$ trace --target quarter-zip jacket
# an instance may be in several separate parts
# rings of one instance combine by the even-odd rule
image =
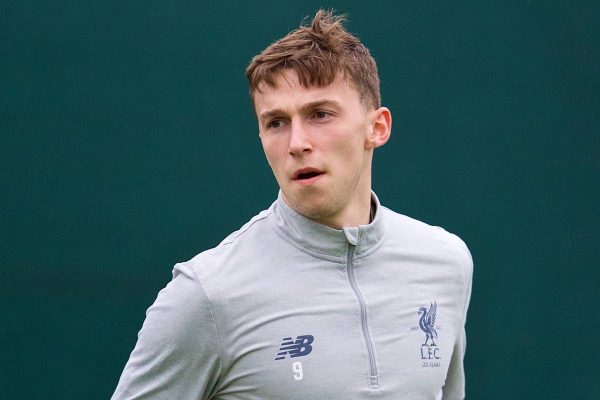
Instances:
[[[376,211],[372,222],[367,225],[336,230],[308,219],[287,206],[280,195],[270,208],[260,213],[214,248],[174,267],[172,281],[162,290],[148,311],[136,345],[122,375],[112,399],[346,399],[462,399],[464,395],[463,357],[465,349],[465,323],[472,278],[472,260],[467,247],[457,236],[384,208],[373,193]]]

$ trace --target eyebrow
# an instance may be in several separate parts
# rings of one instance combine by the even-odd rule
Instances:
[[[330,106],[336,108],[340,108],[340,103],[334,100],[326,99],[322,99],[324,100],[319,100],[304,104],[300,109],[303,112],[325,106]],[[270,118],[283,115],[287,113],[282,109],[277,108],[270,110],[261,113],[260,118],[262,120],[270,119]]]

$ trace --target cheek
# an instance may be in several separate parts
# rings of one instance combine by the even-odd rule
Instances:
[[[274,147],[272,141],[264,139],[262,136],[260,136],[262,148],[265,155],[270,165],[274,154],[275,154],[274,149]]]
[[[332,151],[336,154],[336,156],[341,163],[345,165],[350,169],[354,168],[358,166],[358,164],[362,164],[364,149],[362,141],[353,139],[351,140],[344,140],[337,143],[332,147]]]
[[[266,150],[265,151],[265,155],[268,163],[271,168],[275,171],[277,165],[277,161],[276,158],[273,157],[272,153],[271,153]]]
[[[276,175],[282,167],[281,164],[282,163],[281,159],[281,152],[279,148],[277,143],[272,141],[266,142],[267,141],[262,141],[263,148],[267,161],[269,165],[273,170]]]
[[[360,177],[364,172],[367,166],[367,159],[364,150],[361,146],[351,145],[348,143],[345,147],[340,147],[340,151],[338,154],[338,165],[344,176],[347,183],[354,182],[360,179]]]

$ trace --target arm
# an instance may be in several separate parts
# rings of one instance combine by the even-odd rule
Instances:
[[[464,299],[463,302],[463,311],[461,323],[461,330],[454,345],[453,352],[448,371],[445,384],[443,388],[443,400],[459,400],[465,398],[465,378],[463,361],[466,348],[466,332],[465,328],[467,312],[470,300],[472,285],[473,263],[470,253],[467,248],[468,260],[466,264]]]
[[[129,399],[210,399],[221,371],[221,356],[217,331],[209,301],[194,272],[183,263],[175,266],[173,280],[160,292],[154,304],[148,309],[143,327],[139,333],[137,343],[122,374],[112,400]]]

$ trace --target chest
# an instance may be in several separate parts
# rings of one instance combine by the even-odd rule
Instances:
[[[306,270],[296,270],[294,278],[271,273],[271,289],[244,307],[238,307],[222,326],[225,368],[219,387],[219,399],[252,399],[277,398],[296,399],[319,398],[366,398],[375,395],[383,399],[391,398],[435,399],[446,379],[455,341],[461,329],[461,313],[457,293],[458,280],[452,276],[440,276],[440,267],[420,265],[420,271],[412,271],[413,264],[392,263],[380,264],[358,259],[351,264],[314,265]]]

